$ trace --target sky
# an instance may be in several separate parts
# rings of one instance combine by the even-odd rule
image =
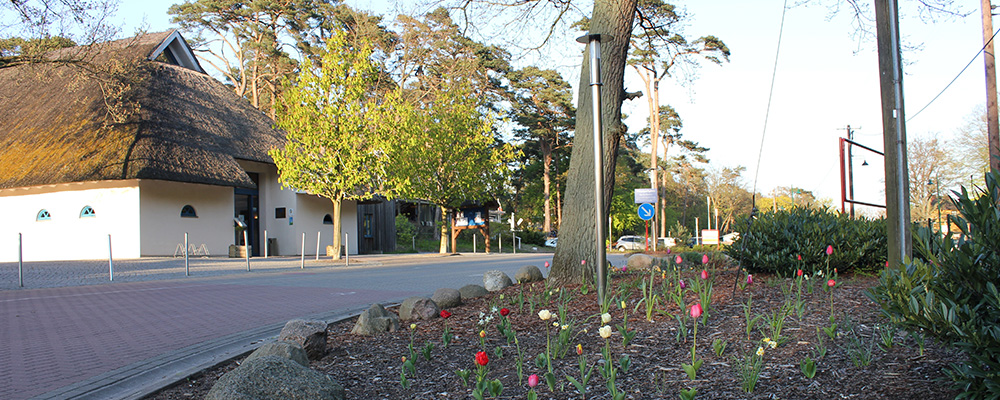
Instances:
[[[859,39],[846,9],[837,14],[820,5],[783,7],[783,1],[707,0],[676,0],[675,4],[689,13],[688,36],[716,35],[732,50],[730,61],[720,66],[708,63],[697,69],[696,78],[689,83],[667,82],[661,85],[661,103],[675,107],[683,120],[683,137],[710,148],[711,168],[744,166],[746,186],[766,195],[778,186],[793,186],[814,192],[818,198],[826,198],[839,207],[840,189],[838,137],[845,137],[847,124],[855,130],[855,141],[881,151],[882,137],[877,55],[873,39]],[[974,111],[985,103],[984,69],[981,55],[938,99],[913,119],[914,114],[930,102],[982,48],[982,30],[977,1],[958,2],[970,16],[927,20],[910,0],[900,5],[900,32],[908,48],[904,52],[904,100],[908,137],[937,137],[949,141]],[[539,53],[519,58],[517,62],[558,69],[575,87],[578,80],[582,46],[571,41],[574,33],[559,36]],[[174,1],[123,1],[118,10],[125,35],[142,28],[157,32],[172,28],[166,11]],[[855,148],[855,198],[860,201],[884,204],[882,157]],[[383,15],[422,9],[412,3],[388,0],[346,0],[350,6]],[[630,131],[642,129],[647,117],[645,98],[623,105]],[[626,74],[626,90],[642,90],[642,83],[631,69]],[[479,40],[501,37],[483,28]],[[778,41],[784,7],[784,24],[779,50]],[[773,76],[773,93],[769,96]]]

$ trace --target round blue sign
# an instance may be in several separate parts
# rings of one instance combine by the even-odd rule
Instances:
[[[643,220],[647,221],[652,219],[655,212],[654,206],[648,203],[644,203],[639,205],[637,211],[639,217]]]

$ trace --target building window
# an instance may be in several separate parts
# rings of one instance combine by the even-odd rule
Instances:
[[[284,207],[277,207],[279,208],[275,208],[274,217],[277,219],[282,219],[286,218],[286,208]]]
[[[323,219],[323,224],[329,225],[333,225],[333,220],[331,215],[327,213]]]
[[[188,218],[197,218],[197,214],[194,208],[190,205],[186,205],[182,207],[181,213],[181,217]]]
[[[84,206],[80,213],[80,218],[96,217],[96,213],[94,209],[90,206]]]
[[[363,236],[366,238],[373,238],[373,229],[372,225],[373,221],[373,214],[365,214],[363,221]]]
[[[39,221],[50,220],[51,218],[50,214],[47,210],[43,209],[38,212],[36,216],[36,220]]]

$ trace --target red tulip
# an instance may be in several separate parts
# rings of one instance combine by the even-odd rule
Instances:
[[[511,311],[507,308],[503,308],[500,310],[500,314],[503,316],[507,316],[510,312]]]
[[[537,374],[531,374],[528,378],[528,386],[532,388],[538,385],[539,381],[539,378]]]
[[[827,256],[832,255],[833,251],[832,245],[828,245],[828,247],[826,249],[826,254],[829,255]]]
[[[446,310],[441,310],[440,315],[440,317],[446,319],[450,317],[453,314]]]
[[[690,314],[692,318],[699,318],[702,314],[703,310],[700,304],[695,304],[691,307],[690,311]]]
[[[547,260],[544,264],[545,269],[546,268],[549,268],[550,266],[550,264]]]
[[[702,262],[703,264],[707,264],[709,262],[709,258],[707,254],[704,254],[702,258]]]
[[[803,271],[802,269],[798,269],[797,272],[797,276],[803,276]]]
[[[677,257],[676,255],[675,261],[677,264],[681,264],[683,261],[680,255],[678,255]]]
[[[481,351],[476,353],[475,359],[477,364],[481,366],[485,366],[488,364],[489,360],[488,356],[486,352]]]
[[[797,255],[797,259],[798,261],[802,261],[801,255]]]
[[[701,279],[706,280],[708,279],[708,275],[707,271],[703,269],[700,275]]]
[[[829,281],[828,279],[827,285],[830,287],[834,287],[836,284],[835,280],[831,279]]]

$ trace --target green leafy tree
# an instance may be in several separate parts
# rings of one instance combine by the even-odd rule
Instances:
[[[386,152],[385,139],[397,119],[398,93],[393,91],[377,94],[381,74],[371,59],[372,47],[366,44],[349,43],[344,33],[330,37],[318,67],[306,59],[295,83],[290,85],[278,105],[277,126],[286,131],[287,141],[284,149],[274,149],[269,152],[279,170],[279,181],[285,186],[329,199],[333,207],[333,247],[340,248],[341,213],[343,200],[371,198],[373,190],[384,188],[380,179],[386,176],[386,163],[377,156]]]
[[[515,120],[519,125],[514,134],[520,139],[525,141],[525,156],[522,160],[523,164],[540,163],[542,190],[542,231],[547,234],[553,230],[552,215],[552,200],[553,166],[558,165],[554,160],[557,152],[569,146],[576,111],[572,101],[572,88],[555,70],[542,70],[536,67],[528,67],[508,73],[513,93],[513,109]],[[522,186],[527,183],[522,181]]]

